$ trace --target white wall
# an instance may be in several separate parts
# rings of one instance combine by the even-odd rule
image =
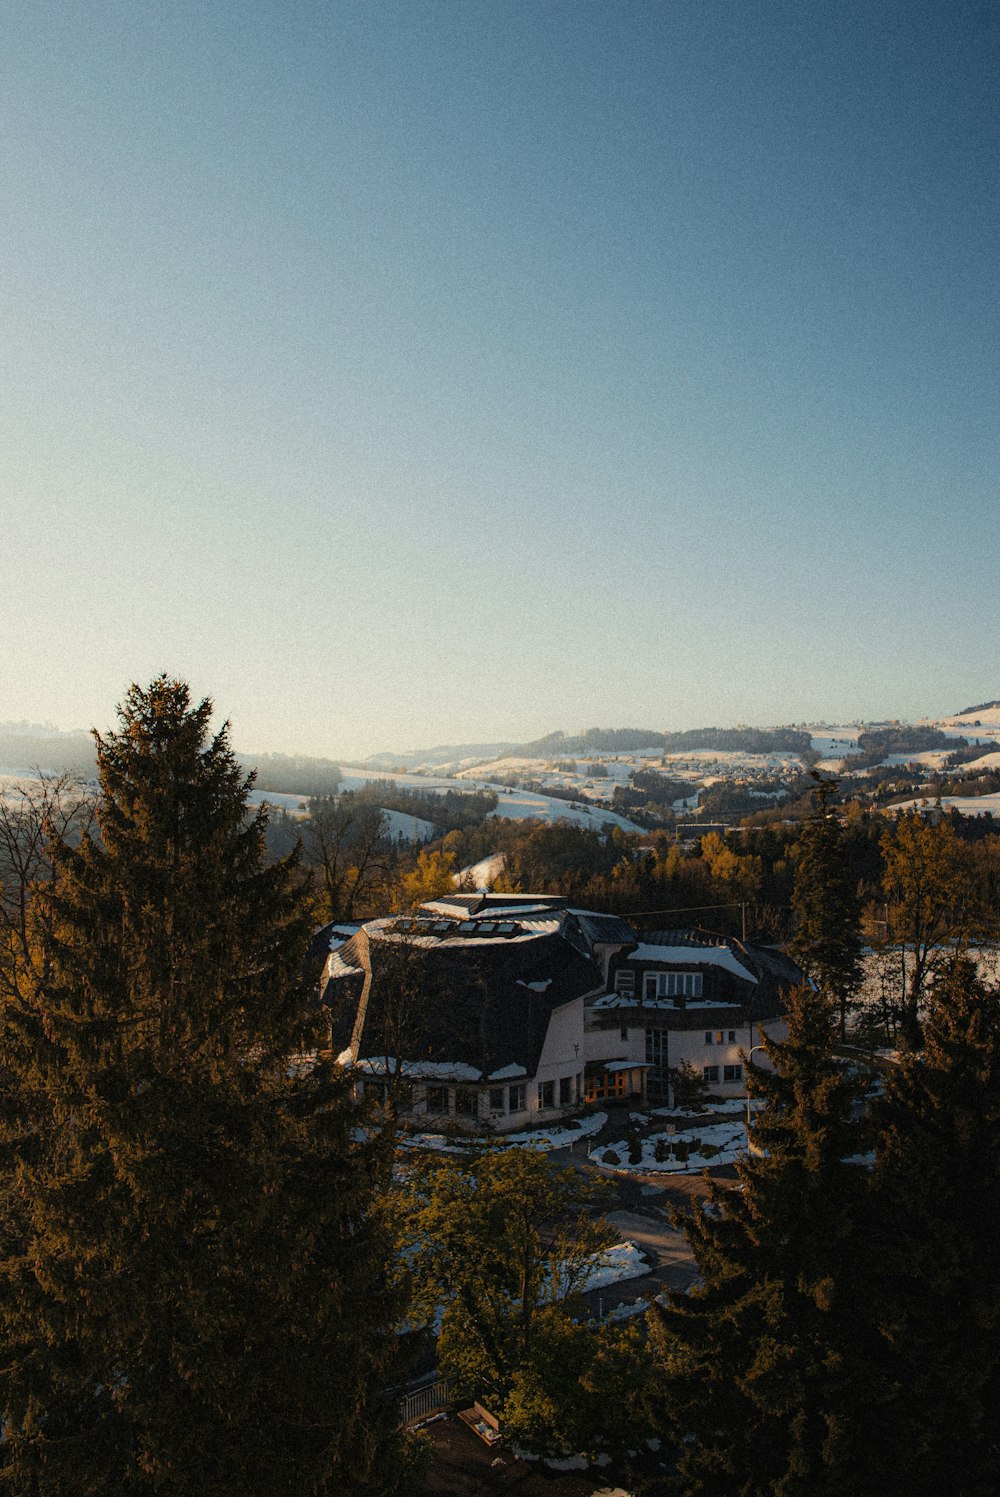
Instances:
[[[528,1083],[528,1108],[533,1117],[546,1119],[558,1116],[562,1109],[559,1103],[559,1080],[571,1077],[571,1105],[576,1106],[582,1099],[582,1092],[578,1097],[576,1077],[583,1075],[585,1062],[584,1017],[584,1002],[582,998],[576,998],[554,1010],[550,1019],[536,1074]],[[538,1101],[538,1085],[547,1081],[554,1081],[555,1105],[550,1109],[540,1109]]]

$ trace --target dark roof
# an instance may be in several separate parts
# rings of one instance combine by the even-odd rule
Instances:
[[[601,968],[569,940],[562,926],[521,940],[409,942],[384,938],[373,923],[337,954],[346,966],[370,969],[371,979],[359,994],[360,980],[349,976],[328,982],[323,999],[333,1009],[334,1027],[345,1048],[353,1032],[359,1059],[396,1054],[409,1061],[464,1062],[487,1075],[513,1063],[522,1066],[530,1077],[536,1071],[552,1012],[561,1005],[602,987]]]
[[[784,1011],[786,995],[806,980],[802,969],[788,956],[774,947],[759,946],[731,937],[693,927],[686,928],[641,932],[640,940],[644,944],[655,946],[688,947],[715,947],[728,950],[736,961],[752,973],[757,980],[748,994],[742,980],[736,979],[746,995],[739,1000],[750,1022],[758,1022],[779,1017]]]
[[[578,924],[589,943],[591,950],[595,944],[631,944],[640,939],[631,925],[623,918],[613,915],[574,909],[569,912]]]

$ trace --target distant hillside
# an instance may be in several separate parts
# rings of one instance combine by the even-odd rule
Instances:
[[[96,779],[96,760],[93,740],[89,732],[52,730],[35,725],[0,723],[0,770],[9,773],[40,770],[50,774],[68,773],[86,779]],[[296,794],[305,796],[335,793],[341,778],[340,765],[328,759],[263,753],[237,756],[247,770],[256,769],[258,790]]]
[[[517,746],[512,752],[524,758],[547,758],[573,754],[602,753],[625,753],[652,748],[661,753],[664,736],[662,730],[631,728],[590,728],[579,734],[567,735],[562,732],[555,732],[535,741]]]
[[[61,732],[32,725],[27,726],[4,722],[0,727],[0,769],[10,772],[37,770],[52,774],[69,773],[89,779],[96,776],[96,762],[93,741],[89,733],[82,731]]]
[[[758,754],[777,753],[808,754],[811,750],[811,737],[809,733],[786,727],[763,729],[744,727],[726,729],[710,727],[665,734],[666,753],[702,750],[732,751]]]
[[[396,769],[430,769],[442,765],[471,767],[505,757],[548,759],[565,756],[631,752],[646,749],[662,752],[663,734],[661,730],[630,728],[591,728],[571,736],[558,730],[530,742],[509,741],[486,744],[439,745],[433,748],[400,752],[378,752],[362,761],[362,767],[390,771]]]
[[[512,741],[492,743],[441,745],[430,748],[399,752],[383,751],[373,754],[360,762],[360,767],[385,771],[398,769],[429,768],[439,765],[450,765],[465,762],[476,764],[502,757],[518,749],[518,745]]]
[[[254,755],[239,753],[238,758],[247,768],[256,770],[256,789],[278,793],[289,793],[308,797],[335,794],[342,778],[339,764],[328,759],[301,755],[288,755],[277,753],[262,753]]]
[[[966,707],[954,715],[958,717],[970,716],[995,709],[1000,708],[1000,700],[992,700],[974,706]]]

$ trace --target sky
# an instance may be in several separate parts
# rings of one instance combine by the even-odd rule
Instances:
[[[939,714],[998,696],[998,118],[994,100],[1000,13],[990,0],[657,0],[306,0],[47,2],[4,7],[0,19],[0,517],[7,561],[0,597],[0,718],[107,728],[129,683],[166,671],[214,699],[240,748],[339,755],[623,725],[662,728]]]

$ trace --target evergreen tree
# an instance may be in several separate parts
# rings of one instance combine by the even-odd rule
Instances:
[[[861,972],[860,906],[856,880],[847,856],[840,820],[828,810],[829,797],[836,788],[836,782],[812,773],[817,783],[815,815],[807,822],[793,851],[795,872],[792,902],[798,923],[791,949],[807,973],[838,1006],[840,1039],[846,1038],[848,1002],[857,987]]]
[[[887,1373],[899,1390],[892,1420],[886,1425],[887,1457],[904,1491],[920,1496],[985,1497],[1000,1490],[1000,1446],[995,1419],[1000,1397],[1000,1043],[1000,992],[982,983],[971,960],[958,958],[929,991],[922,1053],[905,1052],[887,1078],[876,1174],[880,1229],[874,1252]]]
[[[853,1283],[851,1260],[861,1236],[867,1175],[850,1159],[859,1149],[859,1126],[851,1116],[860,1085],[833,1056],[837,1017],[828,996],[804,987],[790,999],[787,1041],[764,1041],[774,1071],[750,1070],[750,1093],[765,1099],[752,1131],[752,1153],[737,1165],[740,1189],[714,1184],[708,1207],[680,1217],[694,1250],[702,1282],[687,1295],[672,1294],[665,1309],[653,1315],[652,1334],[656,1355],[656,1418],[678,1447],[678,1491],[724,1497],[804,1497],[865,1492],[864,1417],[857,1373],[870,1332]]]
[[[378,1391],[392,1339],[383,1250],[371,1207],[368,1160],[351,1138],[355,1114],[342,1080],[324,1068],[288,1065],[304,1009],[300,975],[310,927],[296,859],[264,866],[264,817],[248,815],[245,780],[223,730],[209,736],[210,702],[192,707],[186,685],[160,677],[146,690],[133,685],[120,709],[119,731],[96,739],[101,789],[97,834],[52,844],[55,880],[36,895],[36,950],[30,989],[0,1013],[6,1067],[0,1097],[0,1161],[7,1207],[0,1219],[0,1410],[0,1489],[40,1497],[135,1494],[390,1492],[395,1481],[394,1411]]]

